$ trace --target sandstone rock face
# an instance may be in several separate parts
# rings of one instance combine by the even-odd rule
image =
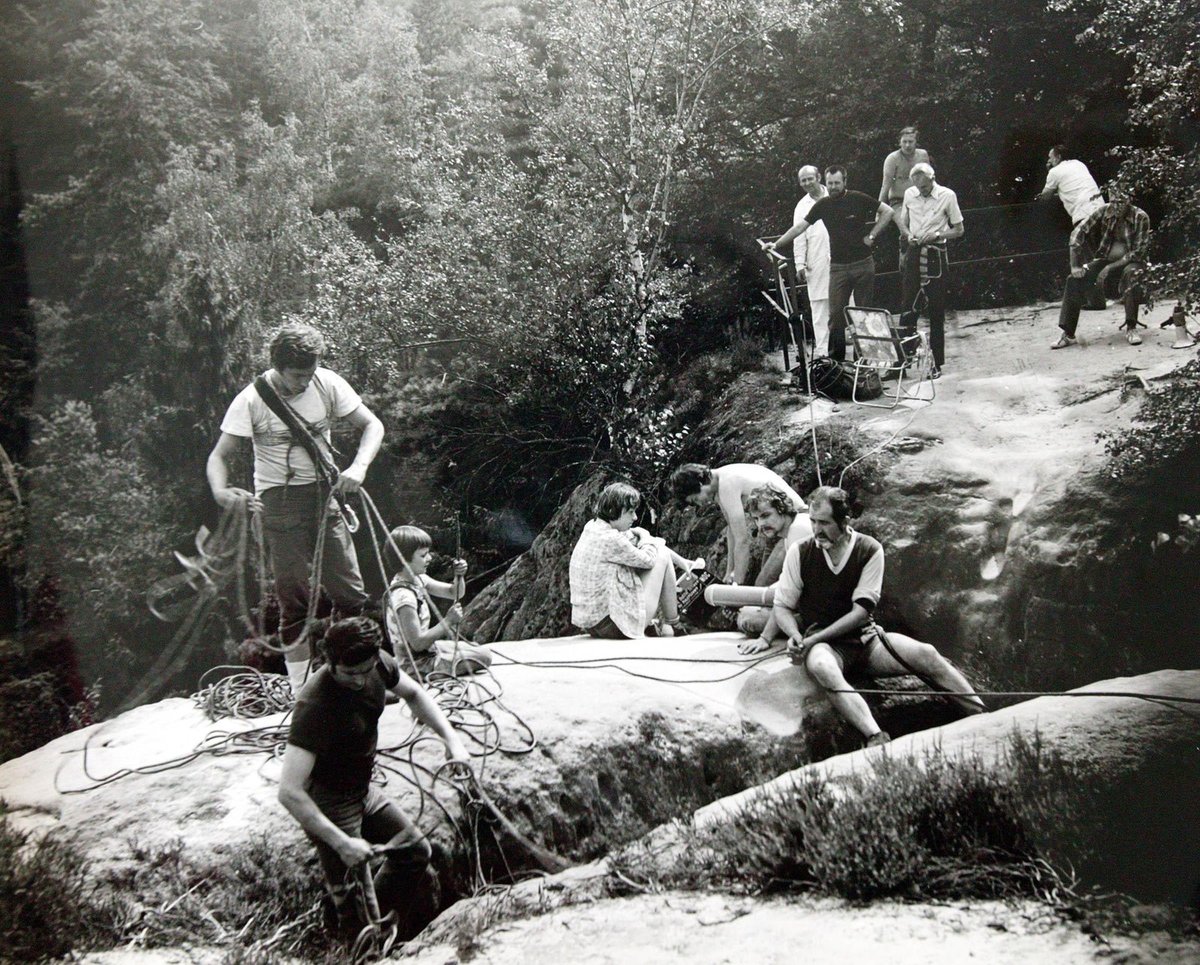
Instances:
[[[492,677],[475,678],[466,695],[478,711],[459,709],[470,747],[494,749],[477,763],[485,788],[523,835],[573,858],[592,857],[679,813],[811,760],[815,748],[857,744],[857,738],[829,716],[827,706],[807,677],[779,652],[764,659],[738,658],[734,633],[670,639],[607,642],[578,637],[497,644]],[[308,848],[298,827],[276,801],[279,762],[249,739],[281,726],[280,714],[251,721],[209,721],[191,700],[173,699],[134,709],[110,721],[65,736],[0,767],[0,797],[21,826],[75,833],[86,856],[100,863],[125,861],[133,843],[146,850],[181,842],[189,852],[219,854],[261,834],[282,847]],[[443,864],[466,860],[465,848],[438,807],[426,802],[420,822],[443,847]],[[402,775],[421,778],[404,760],[384,759],[392,772],[384,790],[415,815],[422,805]],[[401,705],[388,706],[381,721],[380,748],[394,749],[408,738],[412,724]],[[903,701],[880,707],[881,718],[902,731],[904,714],[923,724],[929,713],[922,701]],[[512,868],[536,867],[536,859],[502,835],[504,858]],[[432,772],[442,760],[436,740],[415,748],[414,762]],[[440,783],[435,794],[451,819],[462,815],[462,803],[450,787]],[[229,734],[241,735],[243,753],[197,753]],[[788,683],[781,689],[769,684],[777,676]],[[778,740],[799,733],[804,722],[804,739]]]
[[[591,513],[590,507],[608,480],[598,473],[577,489],[532,544],[499,579],[490,584],[472,601],[465,614],[464,631],[469,638],[482,642],[553,637],[575,632],[570,623],[568,565],[571,551]]]
[[[872,960],[886,948],[890,960],[913,962],[974,956],[986,961],[1093,961],[1096,950],[1091,940],[1072,928],[1052,924],[1054,916],[1032,904],[1010,918],[990,903],[954,902],[959,915],[952,924],[941,917],[946,909],[907,905],[913,915],[885,903],[851,909],[831,901],[761,899],[707,893],[609,899],[613,879],[606,859],[512,889],[499,906],[482,899],[465,900],[447,911],[423,934],[417,962],[446,962],[448,950],[468,939],[493,962],[552,960],[615,962],[686,961],[691,954],[704,961],[794,961],[798,953],[818,961]],[[1200,727],[1192,705],[1099,695],[1111,691],[1200,700],[1200,671],[1163,671],[1142,676],[1099,682],[1062,697],[1046,697],[893,741],[887,748],[850,753],[816,763],[696,810],[690,825],[711,828],[787,795],[797,781],[814,776],[841,785],[849,775],[867,773],[881,754],[923,762],[933,753],[974,758],[1005,775],[1014,733],[1060,757],[1077,774],[1080,799],[1099,788],[1111,798],[1110,818],[1091,830],[1108,882],[1141,889],[1160,889],[1160,896],[1187,904],[1200,877],[1200,831],[1193,818],[1200,801],[1200,770],[1197,754]],[[1191,961],[1200,956],[1200,945],[1144,935],[1140,940],[1116,940],[1124,961]],[[674,850],[688,846],[684,828],[674,824],[661,827],[644,839],[643,860],[669,863]],[[967,934],[971,936],[960,957],[948,951]]]
[[[505,923],[503,931],[487,931],[473,938],[474,945],[444,941],[421,946],[406,960],[418,965],[435,965],[468,960],[458,949],[478,948],[476,961],[497,965],[643,965],[695,965],[699,963],[754,963],[758,965],[844,965],[848,962],[887,961],[893,965],[985,961],[992,965],[1026,965],[1051,961],[1057,965],[1094,965],[1099,957],[1096,940],[1077,926],[1063,924],[1036,903],[960,902],[933,906],[882,902],[863,907],[825,899],[735,896],[669,892],[660,894],[613,899],[561,908],[547,914]],[[1105,953],[1127,964],[1195,961],[1200,945],[1154,934],[1133,939],[1116,937],[1107,941]]]
[[[1006,689],[1059,689],[1080,684],[1100,674],[1139,672],[1162,666],[1194,665],[1200,653],[1193,632],[1200,619],[1200,597],[1185,591],[1166,553],[1153,554],[1148,541],[1129,542],[1131,512],[1118,485],[1105,475],[1102,433],[1129,427],[1146,386],[1187,361],[1191,353],[1171,353],[1168,333],[1151,330],[1144,345],[1132,349],[1118,336],[1119,308],[1087,316],[1092,335],[1078,351],[1049,353],[1042,343],[1054,331],[1057,305],[959,313],[949,322],[947,364],[933,404],[889,411],[820,401],[810,409],[762,375],[746,375],[727,387],[714,417],[695,429],[684,458],[710,462],[751,461],[771,466],[803,493],[817,484],[816,462],[827,485],[844,478],[864,512],[855,524],[884,543],[888,567],[879,615],[884,626],[927,640],[975,674]],[[582,486],[525,556],[470,607],[470,619],[482,639],[529,637],[568,631],[566,568],[571,548],[602,479]],[[723,558],[719,514],[667,508],[656,529],[685,555],[705,555],[716,570]],[[855,453],[881,448],[857,466],[850,466],[846,440],[855,440]],[[1139,522],[1154,510],[1140,505]],[[853,483],[868,468],[866,485]]]

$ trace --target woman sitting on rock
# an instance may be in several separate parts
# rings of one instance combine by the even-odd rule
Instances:
[[[608,639],[630,639],[650,635],[677,636],[691,632],[680,616],[677,605],[675,567],[686,570],[704,567],[704,560],[686,560],[668,548],[663,539],[652,536],[643,528],[632,526],[642,498],[637,489],[625,483],[611,483],[601,493],[596,502],[595,517],[587,523],[573,551],[569,571],[572,623],[593,637]]]

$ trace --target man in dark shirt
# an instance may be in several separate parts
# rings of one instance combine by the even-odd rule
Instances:
[[[846,681],[845,673],[884,677],[916,672],[952,692],[971,695],[955,699],[971,715],[986,710],[966,679],[934,647],[899,633],[888,633],[891,650],[883,645],[871,615],[880,597],[884,567],[883,547],[874,539],[849,527],[849,501],[844,489],[821,486],[808,497],[813,536],[789,548],[774,597],[773,612],[778,628],[786,634],[793,661],[804,665],[812,678],[825,689],[834,708],[867,738],[868,747],[889,742],[890,738],[880,729],[864,699]]]
[[[879,234],[893,218],[893,211],[889,206],[861,192],[846,190],[846,170],[840,166],[831,166],[825,172],[828,196],[816,202],[806,216],[773,243],[771,248],[778,249],[820,221],[829,232],[831,258],[829,290],[830,314],[830,356],[838,361],[845,361],[845,311],[852,293],[857,306],[868,307],[874,302],[874,268],[872,248]]]
[[[340,925],[353,926],[355,910],[348,901],[353,891],[349,872],[378,853],[373,845],[384,845],[388,856],[374,880],[381,911],[399,909],[406,880],[412,882],[414,870],[423,875],[433,851],[421,832],[400,808],[371,783],[380,717],[389,691],[406,701],[415,718],[430,727],[444,742],[449,760],[467,765],[469,755],[437,704],[381,650],[383,635],[378,624],[367,617],[338,620],[329,629],[321,646],[328,663],[312,676],[298,694],[283,762],[279,799],[315,844]]]

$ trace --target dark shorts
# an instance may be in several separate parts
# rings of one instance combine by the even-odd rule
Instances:
[[[424,836],[398,806],[372,784],[364,791],[327,788],[314,783],[309,788],[310,796],[321,812],[334,824],[351,837],[360,837],[372,844],[388,844],[411,843],[412,847],[409,852],[388,857],[380,874],[386,872],[393,876],[409,863],[424,864],[428,862],[429,847],[424,841]],[[310,839],[316,847],[328,890],[336,907],[341,907],[352,890],[350,876],[335,849],[310,833]]]
[[[610,616],[606,616],[601,622],[584,630],[587,634],[595,638],[604,639],[629,639],[615,624]]]
[[[827,642],[837,657],[844,675],[851,676],[861,675],[866,672],[871,655],[879,645],[878,636],[873,634],[864,642],[864,638],[857,636],[848,636]]]

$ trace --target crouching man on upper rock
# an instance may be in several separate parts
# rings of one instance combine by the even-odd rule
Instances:
[[[891,739],[877,724],[865,700],[846,682],[846,674],[886,677],[916,673],[951,692],[970,695],[954,699],[970,714],[984,713],[986,708],[964,677],[932,646],[896,632],[887,634],[888,647],[881,639],[882,632],[873,622],[872,613],[881,595],[885,559],[880,542],[849,527],[849,499],[841,488],[822,486],[813,491],[808,499],[813,536],[789,548],[774,597],[773,614],[780,630],[786,635],[793,662],[804,665],[813,680],[825,688],[835,709],[867,739],[867,747],[886,743]]]
[[[388,690],[405,700],[416,719],[430,727],[444,743],[449,761],[468,765],[468,753],[433,698],[400,669],[382,649],[383,635],[379,625],[366,616],[339,620],[330,627],[320,647],[328,662],[309,679],[298,695],[283,761],[279,800],[303,828],[316,847],[340,930],[345,934],[364,924],[364,911],[352,902],[354,869],[378,854],[387,854],[382,867],[373,879],[381,912],[404,911],[434,904],[423,891],[436,885],[427,867],[433,851],[422,833],[404,812],[371,783],[380,719]]]
[[[674,498],[699,509],[716,502],[725,521],[725,536],[727,552],[725,583],[745,584],[748,576],[751,553],[751,543],[744,499],[756,487],[768,485],[785,492],[792,501],[794,513],[806,510],[803,498],[781,477],[768,467],[752,464],[731,464],[716,468],[690,462],[676,469],[670,480]]]

